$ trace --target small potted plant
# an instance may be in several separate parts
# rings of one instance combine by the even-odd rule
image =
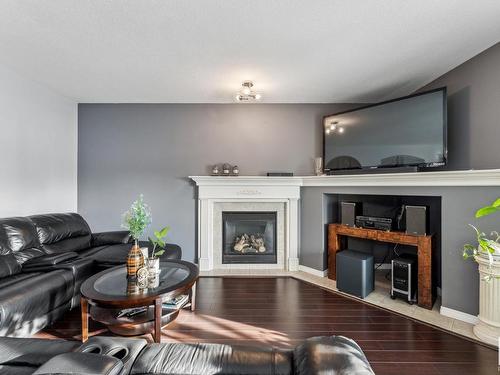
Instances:
[[[492,345],[498,345],[498,337],[500,337],[500,236],[498,232],[494,231],[488,236],[475,226],[471,225],[476,233],[477,245],[465,244],[463,254],[464,259],[473,258],[478,264],[478,268],[480,276],[479,297],[479,313],[478,317],[479,321],[473,328],[475,335],[484,341]],[[500,197],[494,203],[478,210],[475,215],[477,219],[484,217],[500,212]]]
[[[139,240],[151,222],[151,213],[149,207],[144,203],[142,194],[138,198],[131,206],[129,210],[124,213],[122,227],[128,230],[131,236],[134,240],[134,244],[128,254],[127,261],[127,276],[130,278],[135,278],[138,269],[144,266],[144,257],[139,246]]]
[[[148,258],[148,268],[151,274],[157,274],[159,271],[159,261],[160,261],[159,257],[165,253],[166,238],[170,230],[170,226],[167,226],[162,229],[158,231],[154,231],[154,238],[149,237],[149,240],[153,247],[152,250],[151,257]]]

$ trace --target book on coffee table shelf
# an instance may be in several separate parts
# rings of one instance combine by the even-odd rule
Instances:
[[[183,308],[189,300],[189,295],[180,295],[172,299],[163,303],[162,306],[165,308],[174,310]],[[121,310],[115,317],[119,318],[125,317],[130,318],[146,313],[148,309],[147,307],[140,307],[136,308],[130,308]]]
[[[163,307],[168,308],[175,309],[179,309],[183,307],[187,303],[189,299],[189,295],[185,294],[186,295],[180,295],[170,300],[163,303]]]

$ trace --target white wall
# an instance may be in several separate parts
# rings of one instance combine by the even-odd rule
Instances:
[[[39,213],[76,211],[77,207],[77,103],[37,83],[22,77],[6,67],[0,65],[0,213],[0,217],[21,216]]]

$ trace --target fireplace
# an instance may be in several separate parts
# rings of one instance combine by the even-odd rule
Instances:
[[[222,214],[222,264],[277,264],[277,212],[239,211],[224,211]]]

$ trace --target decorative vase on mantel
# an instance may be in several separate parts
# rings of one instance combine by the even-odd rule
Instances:
[[[478,323],[474,326],[473,331],[476,336],[483,341],[491,345],[498,346],[500,334],[500,255],[493,255],[493,260],[491,264],[486,254],[481,254],[474,257],[478,265],[480,278],[479,295],[479,308]],[[483,280],[486,276],[490,280]]]
[[[128,254],[127,261],[127,277],[130,279],[135,279],[138,269],[144,266],[144,257],[142,252],[138,244],[138,241],[135,242]]]

